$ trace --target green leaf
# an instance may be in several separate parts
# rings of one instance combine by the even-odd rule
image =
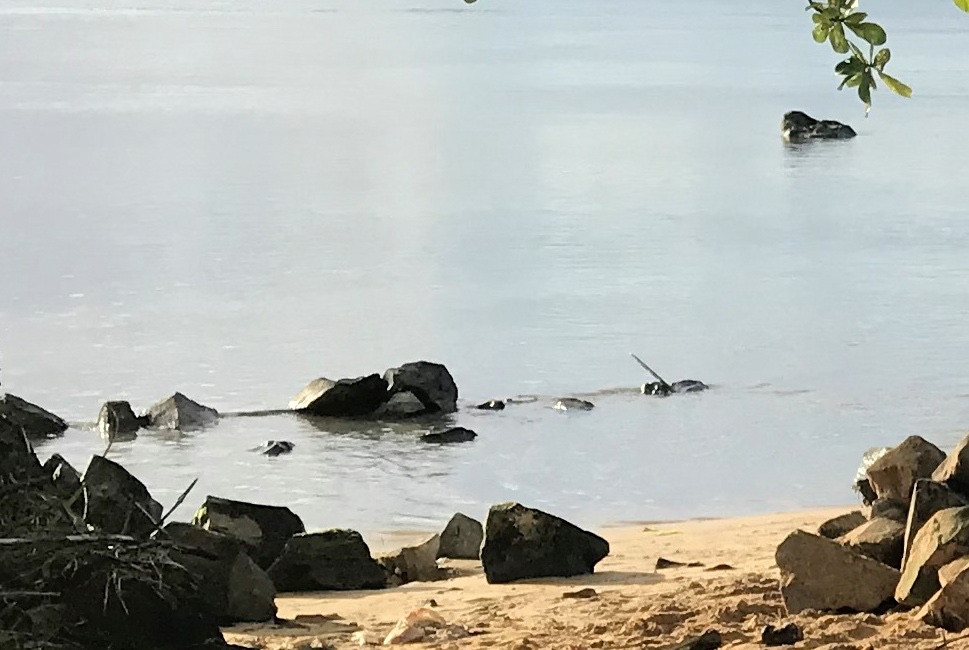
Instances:
[[[891,57],[891,51],[887,48],[883,48],[878,51],[875,56],[873,60],[874,66],[880,70],[888,63]]]
[[[825,7],[822,3],[812,1],[808,3],[808,7],[804,10],[813,10],[817,12],[823,11]]]
[[[851,75],[863,72],[866,66],[864,62],[853,55],[852,57],[842,61],[836,65],[835,70],[836,73],[843,76],[851,76]]]
[[[831,28],[829,36],[832,48],[837,52],[843,54],[848,52],[849,47],[842,24],[838,23]]]
[[[856,57],[863,62],[867,60],[864,53],[851,41],[847,41],[850,49],[854,55]]]
[[[857,87],[861,84],[862,76],[861,72],[848,77],[844,80],[843,85],[850,88]]]
[[[884,44],[887,40],[887,36],[883,28],[874,23],[861,23],[859,24],[847,24],[848,28],[861,38],[872,45],[879,46]]]
[[[871,104],[871,86],[868,82],[872,79],[867,75],[862,75],[863,78],[858,86],[858,94],[860,98],[866,106],[866,114],[870,110]]]
[[[812,33],[813,39],[818,43],[822,43],[827,40],[830,27],[831,26],[823,24],[819,24],[814,27]]]
[[[816,13],[812,15],[812,21],[816,24],[820,24],[825,23],[828,21],[820,14]]]
[[[953,0],[958,8],[966,12],[969,12],[969,0]]]
[[[887,87],[895,93],[904,97],[911,97],[912,93],[912,89],[908,86],[897,79],[879,70],[878,74]]]
[[[858,24],[862,22],[867,17],[867,13],[861,12],[858,12],[847,15],[843,21],[847,24]]]

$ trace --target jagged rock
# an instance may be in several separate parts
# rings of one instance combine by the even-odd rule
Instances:
[[[480,549],[484,534],[482,524],[476,520],[461,513],[456,513],[450,520],[440,535],[440,543],[437,556],[442,558],[459,559],[479,559]]]
[[[481,552],[481,559],[487,581],[491,583],[504,583],[520,579],[559,576],[564,577],[593,573],[595,565],[609,554],[609,545],[606,540],[553,515],[515,503],[503,503],[491,507],[486,524],[485,539]]]
[[[945,458],[932,474],[932,479],[946,484],[951,488],[962,495],[969,496],[969,436],[965,436]]]
[[[81,480],[85,492],[86,502],[86,522],[106,533],[131,535],[137,537],[147,536],[154,531],[163,511],[161,504],[153,499],[144,484],[120,465],[102,456],[93,456]]]
[[[945,509],[969,505],[969,501],[949,488],[943,483],[928,479],[921,479],[916,482],[906,520],[903,561],[908,555],[913,540],[920,529],[935,513]]]
[[[700,636],[690,638],[681,643],[671,647],[667,650],[716,650],[720,648],[722,644],[722,636],[719,631],[712,629],[706,631]]]
[[[844,535],[865,523],[867,521],[863,514],[859,511],[854,511],[837,516],[828,520],[821,524],[818,529],[818,534],[829,539],[835,539]]]
[[[458,389],[450,373],[444,365],[425,361],[418,361],[404,364],[398,367],[388,369],[384,376],[392,394],[406,391],[412,393],[420,399],[428,413],[454,413],[457,409]]]
[[[895,593],[896,600],[901,604],[908,606],[917,606],[926,603],[940,587],[938,571],[941,567],[958,558],[969,554],[969,506],[942,510],[932,515],[915,535],[910,546]]]
[[[916,615],[916,618],[930,625],[936,626],[951,632],[960,632],[969,626],[969,572],[965,561],[963,560],[954,575],[947,575],[945,582],[939,591],[932,596]]]
[[[785,114],[782,123],[782,135],[785,140],[794,143],[802,143],[810,140],[825,139],[836,139],[840,140],[853,138],[858,134],[848,125],[832,120],[818,120],[800,111],[792,111]]]
[[[395,626],[383,641],[383,645],[392,645],[410,643],[421,641],[428,635],[439,629],[447,627],[446,621],[441,615],[427,608],[419,608],[398,621]]]
[[[387,382],[375,373],[368,376],[350,379],[346,378],[335,381],[322,377],[310,382],[289,404],[290,409],[311,415],[337,417],[357,417],[370,415],[388,399]]]
[[[146,415],[149,427],[185,431],[197,430],[218,422],[219,414],[215,409],[200,404],[178,392],[170,397],[160,401],[150,407]]]
[[[184,523],[173,523],[165,526],[164,530],[170,538],[179,545],[179,550],[173,553],[173,558],[193,575],[199,587],[199,594],[223,626],[237,622],[257,622],[273,620],[276,613],[275,600],[275,587],[269,577],[245,552],[243,542],[234,538]]]
[[[793,645],[804,639],[801,629],[794,622],[790,622],[782,627],[776,627],[773,625],[767,625],[762,632],[762,643],[766,646],[772,646]]]
[[[373,415],[375,418],[382,419],[405,418],[412,417],[426,413],[427,409],[422,401],[413,393],[409,391],[404,391],[391,395],[387,401],[377,408]]]
[[[133,438],[139,429],[149,424],[149,416],[136,416],[128,401],[108,401],[103,404],[100,410],[97,423],[97,430],[105,437],[126,437]]]
[[[358,532],[350,530],[332,530],[324,532],[296,535],[289,539],[278,559],[267,571],[279,592],[334,590],[379,589],[386,587],[386,577],[383,569],[371,556],[369,548]]]
[[[903,524],[906,522],[908,514],[908,503],[902,500],[885,498],[876,498],[870,504],[862,506],[861,511],[868,520],[879,518],[889,519]]]
[[[441,444],[467,442],[473,441],[478,435],[472,430],[461,427],[454,427],[441,432],[428,433],[421,436],[421,441],[428,443],[436,443]]]
[[[576,398],[559,398],[553,406],[554,409],[563,411],[574,410],[589,410],[593,409],[595,405],[589,401]]]
[[[945,454],[937,447],[919,436],[910,436],[872,463],[866,472],[872,487],[879,498],[900,500],[907,503],[912,494],[916,480],[931,477],[933,472],[945,458]]]
[[[440,543],[440,535],[435,535],[417,546],[405,547],[394,553],[383,555],[377,558],[377,562],[383,567],[387,574],[387,584],[391,586],[397,586],[411,582],[428,582],[442,579],[446,577],[445,572],[436,565]]]
[[[81,475],[68,461],[58,454],[53,454],[43,465],[44,470],[48,473],[59,493],[68,498],[72,496],[81,486]]]
[[[505,407],[505,403],[500,400],[490,400],[490,401],[478,404],[475,408],[481,410],[494,410],[492,411],[503,410]]]
[[[866,522],[848,533],[838,540],[843,544],[854,549],[871,558],[897,569],[901,567],[905,527],[902,523],[886,518],[878,517]]]
[[[287,441],[281,441],[269,440],[262,445],[251,450],[254,451],[258,451],[262,454],[267,456],[274,457],[291,452],[295,447],[294,443]]]
[[[18,481],[28,481],[33,478],[38,479],[46,474],[46,470],[42,467],[22,427],[11,422],[0,413],[0,481],[9,476]]]
[[[276,560],[287,542],[292,536],[306,531],[302,522],[289,508],[236,501],[211,496],[207,496],[206,500],[194,515],[193,524],[202,528],[234,537],[246,544],[246,552],[261,568],[266,569]]]
[[[891,600],[899,575],[899,571],[831,540],[799,530],[792,533],[778,546],[775,557],[781,576],[781,594],[789,614],[795,614],[808,609],[827,611],[847,610],[861,612],[875,611]]]
[[[969,566],[969,557],[963,557],[943,565],[939,570],[938,575],[940,585],[944,587],[951,582]]]
[[[40,407],[12,394],[4,394],[0,399],[0,416],[8,421],[11,425],[22,428],[28,439],[46,438],[61,435],[69,426],[64,420]]]

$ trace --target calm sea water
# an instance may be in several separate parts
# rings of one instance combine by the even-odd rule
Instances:
[[[206,494],[291,505],[311,527],[348,526],[367,531],[437,527],[456,509],[481,517],[492,502],[518,500],[593,526],[611,521],[748,513],[849,501],[853,471],[863,451],[918,433],[948,448],[969,429],[969,128],[969,19],[945,2],[877,9],[895,54],[890,68],[917,91],[910,101],[878,93],[870,119],[850,94],[835,92],[834,53],[813,44],[803,3],[610,0],[482,0],[470,8],[458,0],[298,0],[213,2],[153,0],[6,0],[0,10],[0,353],[3,386],[78,423],[63,438],[38,445],[41,456],[59,451],[81,468],[104,444],[87,426],[105,399],[129,399],[138,410],[177,390],[224,411],[280,407],[314,376],[357,376],[421,357],[444,362],[455,375],[465,404],[526,393],[545,398],[495,414],[459,413],[455,421],[480,433],[474,444],[433,448],[417,443],[415,429],[317,426],[290,416],[224,420],[213,429],[186,435],[147,432],[111,451],[168,505],[196,475],[201,482],[180,513],[187,517]],[[779,139],[780,115],[794,108],[853,124],[860,136],[851,142],[789,147]],[[662,400],[642,398],[632,390],[647,377],[627,355],[635,350],[670,380],[696,377],[716,386],[706,394]],[[592,393],[595,411],[568,415],[548,409],[553,397]],[[295,453],[271,460],[247,450],[265,439],[293,440]]]

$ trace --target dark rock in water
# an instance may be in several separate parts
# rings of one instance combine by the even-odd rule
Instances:
[[[165,526],[164,531],[180,547],[171,556],[191,573],[199,587],[200,594],[208,607],[217,617],[220,624],[227,625],[237,622],[257,622],[273,620],[276,614],[275,599],[275,586],[266,572],[262,569],[245,553],[243,543],[234,538],[183,523],[173,523]]]
[[[476,520],[461,513],[456,513],[447,524],[441,534],[437,557],[455,559],[479,559],[480,549],[484,534],[482,524]]]
[[[150,423],[148,415],[139,417],[135,415],[128,401],[108,401],[102,405],[98,416],[97,429],[102,435],[108,437],[128,435],[133,438],[136,431]]]
[[[901,568],[905,526],[897,521],[881,517],[876,517],[849,532],[837,541],[887,565],[897,569]]]
[[[374,411],[373,416],[378,419],[404,419],[424,414],[428,411],[423,402],[409,390],[391,395],[385,403],[381,405]]]
[[[799,143],[817,139],[850,139],[858,134],[849,126],[833,120],[817,120],[800,111],[793,111],[785,114],[782,123],[782,134],[785,140],[794,143]]]
[[[454,413],[457,409],[458,389],[450,373],[444,365],[425,361],[418,361],[404,364],[396,368],[388,369],[384,375],[391,394],[407,391],[418,397],[425,406],[427,413]]]
[[[700,636],[691,638],[679,644],[668,649],[669,650],[716,650],[720,648],[722,644],[722,635],[716,630],[712,629],[706,631]]]
[[[574,410],[589,410],[593,409],[595,405],[589,401],[576,398],[562,398],[557,400],[553,406],[554,409],[563,411]]]
[[[295,447],[294,443],[287,441],[279,441],[269,440],[261,446],[253,449],[252,451],[258,451],[267,456],[273,457],[281,455],[286,453],[290,453]]]
[[[965,436],[956,446],[936,469],[931,478],[936,481],[944,483],[957,492],[969,498],[969,436]]]
[[[377,563],[386,571],[386,586],[398,586],[412,582],[426,582],[440,580],[447,577],[446,572],[438,567],[436,561],[440,546],[440,535],[435,535],[422,543],[414,546],[402,548],[396,552],[383,555],[376,559]]]
[[[311,415],[338,417],[359,417],[371,414],[388,399],[387,383],[378,374],[372,375],[352,379],[346,378],[335,381],[325,378],[319,378],[309,383],[289,404],[290,409]]]
[[[910,436],[901,443],[883,454],[868,467],[867,476],[878,498],[893,499],[908,502],[914,488],[915,481],[921,478],[930,478],[935,470],[945,459],[945,454],[937,447],[919,436]]]
[[[641,393],[646,395],[661,396],[667,396],[671,394],[682,394],[698,392],[709,389],[709,386],[698,380],[680,380],[668,386],[659,382],[647,382],[641,386]]]
[[[867,521],[864,515],[859,511],[854,511],[835,517],[826,521],[819,526],[818,534],[829,539],[835,539],[840,537],[860,526]]]
[[[60,435],[69,427],[64,420],[40,407],[12,394],[6,394],[0,397],[0,416],[8,421],[11,425],[22,428],[29,439],[44,438]]]
[[[762,643],[766,646],[774,646],[793,645],[803,640],[803,633],[796,623],[792,622],[778,628],[773,625],[767,625],[762,632]]]
[[[940,588],[939,569],[952,560],[969,554],[969,506],[942,510],[934,514],[921,528],[912,540],[895,593],[896,600],[901,604],[908,606],[924,605]]]
[[[81,486],[81,475],[71,464],[58,454],[53,454],[43,465],[44,469],[52,479],[54,485],[58,492],[69,499]]]
[[[177,392],[173,395],[159,402],[150,407],[147,414],[148,426],[155,428],[189,431],[203,428],[218,421],[219,415],[215,409],[200,404]]]
[[[969,501],[942,483],[927,479],[921,479],[916,482],[907,516],[905,520],[904,553],[903,561],[907,558],[913,541],[917,533],[934,514],[945,509],[969,505]]]
[[[492,505],[487,519],[484,545],[481,551],[481,559],[487,581],[491,583],[505,583],[520,579],[558,576],[563,577],[592,573],[596,564],[609,554],[609,545],[606,540],[553,515],[515,503]]]
[[[494,410],[492,411],[503,410],[505,407],[505,403],[500,400],[493,400],[479,404],[474,408],[481,410]]]
[[[371,556],[369,548],[359,533],[351,530],[332,530],[324,532],[297,535],[289,539],[276,562],[269,568],[268,573],[279,592],[335,590],[379,589],[386,587],[386,577],[383,569]]]
[[[125,534],[137,537],[143,537],[153,533],[162,514],[162,505],[152,498],[144,484],[120,465],[102,456],[93,456],[81,480],[85,491],[87,516],[85,521],[103,532],[115,534]]]
[[[302,522],[289,508],[236,501],[211,496],[207,496],[206,500],[194,515],[193,524],[204,529],[228,535],[242,541],[246,546],[246,552],[261,568],[266,569],[276,560],[286,543],[292,536],[306,531]]]
[[[421,441],[429,443],[437,443],[441,444],[467,442],[473,441],[478,435],[472,430],[461,427],[454,427],[441,432],[428,433],[421,436]]]

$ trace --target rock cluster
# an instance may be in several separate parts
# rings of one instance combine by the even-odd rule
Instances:
[[[818,120],[800,111],[792,111],[785,114],[782,121],[782,135],[785,140],[794,143],[802,143],[810,140],[849,139],[857,135],[855,131],[848,125],[832,120]]]
[[[894,607],[916,609],[917,618],[951,631],[960,631],[969,626],[969,435],[948,454],[919,436],[911,436],[892,449],[870,451],[863,463],[864,474],[858,480],[865,503],[862,510],[842,515],[822,524],[817,535],[798,530],[787,537],[777,549],[776,559],[781,575],[781,592],[789,613],[811,610],[875,612]]]

